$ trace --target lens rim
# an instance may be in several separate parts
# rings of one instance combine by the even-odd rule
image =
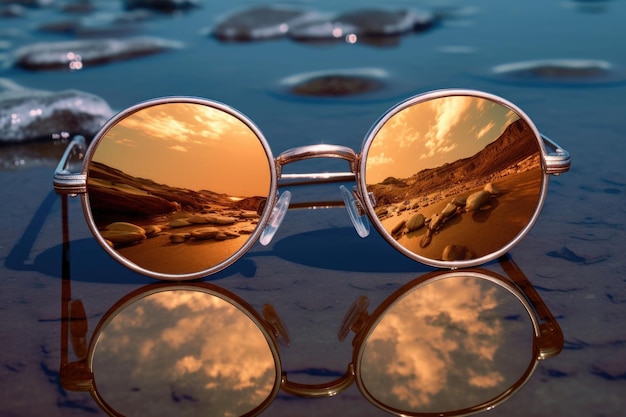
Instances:
[[[402,286],[380,304],[369,317],[362,330],[358,331],[353,342],[353,348],[352,364],[354,364],[354,380],[360,392],[366,399],[377,407],[385,411],[399,416],[420,417],[452,417],[469,415],[490,409],[503,402],[524,386],[534,373],[541,359],[539,340],[541,336],[540,324],[529,301],[521,290],[509,280],[494,272],[484,269],[468,269],[456,271],[434,271],[426,274]],[[528,366],[525,371],[515,383],[491,399],[471,407],[443,412],[422,412],[397,409],[380,401],[368,391],[362,378],[363,358],[368,339],[374,331],[389,309],[404,298],[409,291],[417,290],[435,282],[446,279],[457,279],[461,277],[468,277],[486,280],[510,292],[523,306],[535,330],[532,344],[532,357]]]
[[[282,366],[277,343],[272,331],[265,322],[261,315],[249,304],[244,300],[236,295],[220,287],[205,282],[183,283],[177,284],[164,282],[146,285],[128,294],[119,300],[105,313],[96,326],[90,340],[86,360],[87,367],[92,379],[90,394],[99,407],[110,415],[123,416],[115,409],[99,394],[97,383],[97,376],[93,371],[93,363],[97,347],[103,332],[117,315],[134,303],[146,297],[162,292],[180,290],[200,292],[219,298],[237,309],[256,325],[265,338],[274,359],[275,380],[271,391],[267,398],[255,408],[241,416],[256,416],[266,409],[276,398],[281,387],[281,380]]]
[[[89,191],[80,194],[83,213],[90,231],[100,246],[117,261],[126,267],[134,271],[153,278],[166,281],[192,280],[202,278],[216,273],[230,266],[245,254],[258,240],[271,214],[277,195],[277,173],[273,155],[266,139],[258,127],[245,115],[232,107],[217,101],[191,96],[171,96],[152,99],[136,104],[120,112],[107,121],[94,137],[85,154],[81,172],[87,184],[89,179],[89,167],[100,142],[118,122],[143,109],[159,105],[170,104],[195,104],[210,107],[233,116],[245,125],[256,135],[266,154],[270,176],[270,185],[266,203],[261,214],[256,228],[243,245],[229,258],[209,268],[194,272],[176,274],[160,272],[145,268],[123,256],[110,246],[102,236],[96,225],[93,217],[89,200]]]
[[[485,99],[501,105],[515,112],[527,123],[534,135],[541,155],[541,164],[542,174],[541,189],[536,208],[527,225],[507,244],[498,250],[478,258],[468,260],[448,261],[433,259],[415,253],[397,242],[383,226],[375,213],[374,200],[369,198],[362,198],[362,202],[373,225],[391,246],[413,260],[430,266],[453,269],[476,266],[486,263],[506,253],[524,238],[532,228],[540,214],[547,195],[548,177],[546,162],[547,155],[540,132],[527,114],[514,104],[503,98],[490,93],[468,89],[441,89],[420,94],[407,98],[389,109],[375,122],[366,135],[362,147],[357,174],[357,183],[362,196],[368,196],[366,180],[366,173],[368,153],[377,134],[390,118],[407,108],[417,104],[427,102],[431,100],[455,96],[465,96]]]

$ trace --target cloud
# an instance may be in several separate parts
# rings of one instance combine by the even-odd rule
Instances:
[[[481,139],[483,136],[495,126],[495,122],[493,121],[491,121],[479,131],[476,137],[477,140]]]

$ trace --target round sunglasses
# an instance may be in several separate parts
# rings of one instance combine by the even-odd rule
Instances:
[[[387,242],[409,258],[428,265],[453,269],[483,264],[507,252],[527,234],[539,216],[547,193],[548,176],[569,171],[570,154],[539,132],[528,116],[512,103],[491,94],[470,90],[448,89],[413,96],[388,110],[366,134],[360,154],[345,146],[321,144],[292,148],[274,157],[262,133],[249,118],[232,108],[214,101],[189,97],[165,97],[144,102],[116,114],[95,136],[87,148],[83,137],[72,139],[54,174],[53,184],[59,194],[80,195],[86,220],[97,241],[113,258],[137,272],[162,280],[196,279],[213,274],[232,264],[256,243],[269,244],[290,207],[291,191],[278,189],[305,184],[340,183],[340,194],[357,233],[363,238],[370,233],[370,221]],[[313,158],[337,158],[348,162],[349,172],[283,173],[286,165]],[[76,156],[84,159],[80,173],[70,171],[70,161]],[[328,201],[306,203],[310,206],[334,206]]]
[[[557,355],[563,348],[563,336],[557,322],[529,282],[509,257],[500,261],[510,279],[484,269],[430,272],[397,289],[369,315],[367,297],[360,296],[345,317],[338,334],[341,340],[354,331],[352,359],[344,375],[332,381],[315,384],[298,383],[290,379],[281,362],[278,343],[289,345],[289,335],[272,305],[265,305],[261,314],[238,296],[210,283],[155,283],[135,290],[116,302],[101,319],[88,339],[86,312],[80,300],[66,299],[62,323],[62,358],[60,372],[62,386],[68,390],[90,392],[99,407],[112,416],[149,415],[195,415],[252,416],[260,413],[272,404],[280,392],[308,398],[332,397],[354,384],[368,401],[381,409],[398,416],[461,416],[491,409],[518,391],[531,377],[540,361]],[[76,361],[69,361],[68,339],[72,341]]]

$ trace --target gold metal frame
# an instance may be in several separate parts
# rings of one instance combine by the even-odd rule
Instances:
[[[123,111],[109,120],[97,134],[88,148],[83,138],[75,138],[69,145],[54,173],[53,180],[54,187],[58,194],[80,195],[87,223],[101,247],[120,263],[135,271],[158,279],[169,280],[194,279],[201,278],[226,268],[246,253],[261,236],[272,216],[278,200],[278,188],[285,185],[318,184],[329,182],[357,182],[353,193],[354,203],[359,214],[366,214],[379,232],[392,246],[413,260],[433,266],[452,269],[475,266],[497,258],[510,250],[529,232],[539,215],[547,194],[548,175],[556,175],[568,171],[570,164],[569,153],[545,136],[541,135],[528,116],[515,105],[495,95],[478,91],[462,89],[444,89],[417,95],[398,104],[386,112],[373,126],[365,137],[360,155],[346,146],[332,145],[310,145],[287,150],[274,159],[267,141],[261,132],[251,120],[236,110],[218,102],[192,97],[165,97],[138,104]],[[258,138],[268,158],[271,178],[270,190],[257,227],[240,249],[225,261],[204,270],[185,274],[166,274],[145,269],[129,261],[109,246],[99,233],[91,215],[87,185],[88,168],[97,144],[120,119],[149,106],[175,102],[184,103],[194,103],[215,108],[235,117],[251,129]],[[442,261],[423,257],[403,247],[384,229],[374,210],[375,203],[367,192],[365,181],[365,164],[372,141],[385,122],[402,110],[417,103],[453,95],[483,98],[515,111],[531,128],[541,150],[541,161],[543,173],[541,194],[532,218],[516,237],[500,249],[482,257],[468,260]],[[334,158],[348,161],[350,169],[346,172],[328,172],[304,174],[283,174],[285,165],[313,158]],[[80,174],[70,171],[70,161],[73,157],[83,158]],[[309,206],[327,206],[336,204],[329,202],[311,202]],[[357,232],[359,220],[355,220],[355,214],[350,213]]]

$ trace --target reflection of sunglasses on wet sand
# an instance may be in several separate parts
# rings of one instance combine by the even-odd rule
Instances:
[[[547,193],[548,175],[566,172],[571,162],[568,153],[539,132],[527,115],[510,102],[489,94],[468,90],[439,90],[410,98],[387,111],[367,133],[360,155],[344,146],[319,144],[291,149],[274,158],[262,133],[246,116],[220,103],[197,98],[171,97],[148,101],[128,109],[111,119],[97,134],[87,150],[83,138],[72,140],[54,175],[55,190],[62,194],[80,194],[87,222],[100,245],[118,261],[136,271],[158,279],[174,280],[199,278],[222,270],[243,255],[257,240],[268,245],[290,205],[290,190],[278,195],[279,186],[355,181],[352,191],[341,185],[341,193],[357,233],[363,237],[370,233],[366,215],[382,235],[394,247],[412,259],[433,266],[454,268],[478,265],[503,255],[526,235],[538,217]],[[349,162],[350,172],[296,174],[283,172],[287,164],[313,158],[338,158]],[[80,174],[69,172],[70,158],[78,153],[84,160]],[[332,203],[318,202],[310,205],[324,206]]]
[[[261,413],[276,399],[279,391],[307,398],[331,397],[342,392],[354,383],[369,402],[392,414],[407,416],[461,416],[488,410],[508,399],[530,379],[540,361],[557,355],[563,347],[563,337],[559,325],[525,276],[506,254],[499,260],[509,279],[484,269],[469,269],[428,273],[401,287],[369,314],[367,297],[359,297],[345,317],[338,334],[341,341],[354,330],[352,359],[345,373],[335,380],[314,385],[291,381],[281,362],[277,341],[289,343],[288,334],[272,305],[265,305],[261,314],[236,295],[211,283],[155,283],[135,290],[116,302],[100,320],[89,340],[85,310],[80,300],[72,300],[69,277],[63,279],[60,381],[65,390],[89,392],[100,407],[111,416],[148,416],[195,415],[252,416]],[[72,341],[75,360],[70,362],[68,340]]]

